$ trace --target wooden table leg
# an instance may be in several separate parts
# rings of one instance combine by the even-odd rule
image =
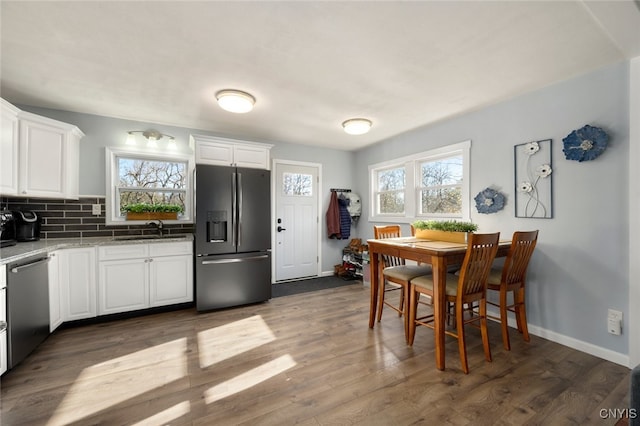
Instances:
[[[379,281],[379,255],[374,252],[370,252],[370,272],[371,277],[370,287],[371,285],[370,294],[370,309],[369,324],[369,328],[373,328],[375,323],[377,304]]]
[[[434,257],[432,263],[434,283],[434,298],[433,302],[434,316],[435,346],[436,365],[439,370],[445,370],[445,323],[446,319],[445,314],[445,290],[447,269],[443,257]]]

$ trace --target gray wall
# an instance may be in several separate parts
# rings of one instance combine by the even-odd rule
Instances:
[[[363,195],[363,215],[369,212],[368,181],[368,165],[468,139],[472,139],[471,156],[471,198],[488,186],[498,189],[507,195],[507,206],[500,212],[490,215],[478,214],[472,201],[471,220],[479,224],[479,232],[499,231],[508,238],[514,230],[540,229],[538,245],[530,266],[527,294],[528,322],[542,334],[551,333],[558,340],[574,339],[622,354],[628,353],[628,335],[615,336],[607,333],[606,322],[608,307],[623,311],[625,322],[628,317],[629,276],[628,199],[629,113],[629,64],[625,62],[468,114],[406,133],[357,152],[355,160],[354,188]],[[514,194],[513,145],[549,138],[553,139],[553,219],[535,219],[515,218],[513,200]],[[604,128],[610,135],[609,148],[596,160],[582,163],[566,160],[562,151],[562,138],[586,124]],[[361,228],[363,237],[373,237],[372,222]],[[408,224],[402,231],[409,232]]]
[[[175,137],[182,152],[189,152],[188,143],[190,134],[196,134],[229,137],[202,130],[191,129],[105,117],[101,116],[33,107],[25,105],[16,105],[21,109],[78,126],[85,134],[80,145],[80,196],[105,195],[105,146],[123,146],[129,130],[147,130],[152,128]],[[320,164],[322,169],[321,208],[321,247],[322,271],[333,273],[333,265],[341,263],[343,246],[348,245],[349,240],[329,240],[326,236],[326,223],[324,215],[329,202],[330,188],[349,188],[354,179],[352,173],[354,153],[348,152],[274,141],[255,141],[273,144],[271,159],[290,160]],[[357,231],[353,227],[352,232]]]

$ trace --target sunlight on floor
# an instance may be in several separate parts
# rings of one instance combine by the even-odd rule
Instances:
[[[171,421],[179,418],[189,413],[191,408],[189,401],[184,401],[157,413],[156,414],[141,421],[133,424],[132,426],[147,426],[166,425],[171,424]]]
[[[257,315],[248,318],[214,328],[209,329],[198,333],[198,349],[201,368],[205,368],[222,361],[233,357],[268,343],[275,341],[276,337],[261,317]]]
[[[118,405],[130,400],[131,404],[135,403],[135,398],[160,387],[167,385],[188,375],[187,358],[187,338],[185,337],[87,367],[81,372],[48,422],[47,426],[65,425],[87,419],[106,410],[118,410]],[[260,316],[254,316],[200,332],[197,336],[198,352],[200,368],[206,368],[249,351],[276,340],[275,335]],[[296,363],[290,355],[285,355],[210,388],[204,394],[206,403],[211,403],[245,390],[265,381],[295,366]],[[140,421],[135,425],[160,425],[167,424],[188,414],[191,409],[190,401],[184,401],[152,415]]]
[[[211,388],[205,391],[205,403],[210,404],[217,401],[247,389],[271,378],[295,366],[296,363],[291,356],[287,354],[267,363],[246,372]]]
[[[187,375],[187,338],[182,338],[94,365],[83,370],[69,390],[49,421],[46,425],[65,425],[88,417],[106,409],[112,409],[119,404],[151,390],[175,381]]]

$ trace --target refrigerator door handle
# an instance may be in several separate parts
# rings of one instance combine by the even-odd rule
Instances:
[[[243,196],[242,177],[242,173],[237,173],[238,185],[238,215],[237,238],[237,247],[240,247],[242,243],[242,225],[243,203]]]
[[[236,217],[237,209],[237,173],[233,171],[232,176],[232,244],[235,248],[236,245],[237,223],[237,215]]]
[[[267,255],[258,255],[260,256],[256,256],[241,258],[234,258],[224,259],[212,260],[202,261],[201,263],[202,265],[217,264],[235,263],[249,261],[260,260],[270,257]]]

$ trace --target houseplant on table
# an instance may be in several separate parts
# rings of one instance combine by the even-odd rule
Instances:
[[[126,220],[177,220],[177,215],[183,211],[183,207],[176,204],[165,204],[161,203],[157,204],[141,203],[135,203],[122,206],[121,210],[126,213]]]
[[[477,224],[470,222],[450,220],[441,221],[433,220],[419,220],[412,223],[412,225],[415,230],[415,238],[462,243],[466,243],[468,234],[477,230],[478,228]]]

